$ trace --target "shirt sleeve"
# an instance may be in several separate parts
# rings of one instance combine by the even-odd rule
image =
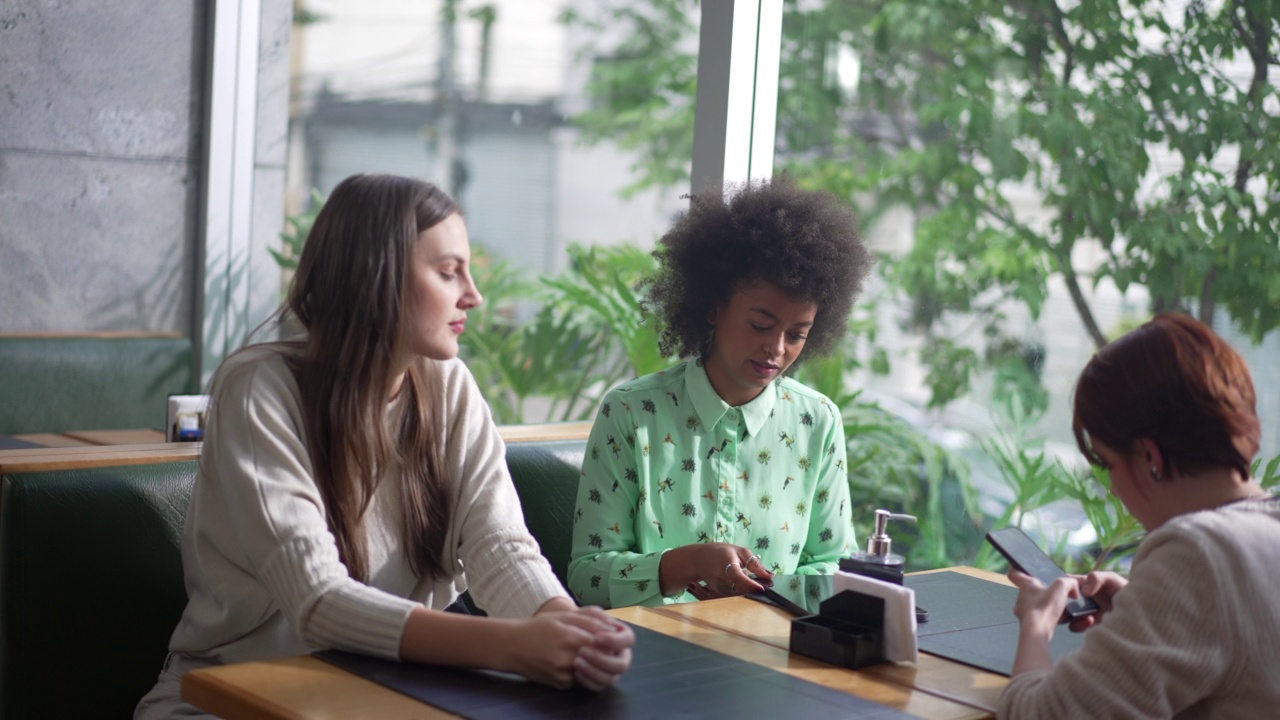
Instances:
[[[1227,646],[1230,636],[1219,589],[1223,580],[1212,557],[1192,541],[1170,535],[1152,536],[1146,540],[1154,543],[1135,564],[1128,586],[1115,596],[1113,608],[1101,624],[1087,631],[1082,649],[1061,659],[1052,670],[1027,672],[1014,677],[1001,695],[999,718],[1060,718],[1093,717],[1132,718],[1175,717],[1213,692],[1229,674],[1233,649]]]
[[[476,604],[489,614],[498,617],[530,617],[549,599],[568,596],[527,528],[519,499],[506,462],[505,445],[472,375],[461,362],[451,362],[447,374],[447,412],[452,421],[445,442],[445,463],[456,482],[452,523],[456,531],[456,541],[461,567]]]
[[[849,556],[856,546],[856,536],[853,528],[846,455],[847,451],[842,421],[832,404],[824,405],[829,421],[825,432],[818,480],[814,497],[811,503],[812,516],[807,537],[796,574],[834,574],[838,569],[839,558]]]
[[[607,395],[593,424],[584,459],[574,519],[572,557],[568,571],[569,589],[582,603],[613,607],[662,602],[659,573],[662,552],[639,553],[634,521],[645,481],[638,466],[632,421],[615,392]]]
[[[407,616],[417,603],[376,589],[352,579],[339,557],[336,541],[330,531],[319,490],[313,478],[301,428],[293,420],[300,416],[288,371],[282,366],[253,363],[236,367],[223,378],[210,417],[209,433],[203,450],[208,464],[202,468],[201,481],[214,483],[226,506],[234,509],[229,520],[249,576],[256,577],[307,647],[340,648],[388,658],[398,658],[400,638]]]

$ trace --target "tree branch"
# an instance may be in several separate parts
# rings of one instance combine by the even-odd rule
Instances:
[[[1062,83],[1064,87],[1069,87],[1075,64],[1076,49],[1066,30],[1064,23],[1064,15],[1060,7],[1055,2],[1051,4],[1053,14],[1051,29],[1064,49],[1065,61],[1062,76]]]
[[[1100,329],[1095,318],[1081,289],[1078,277],[1071,262],[1071,243],[1063,243],[1056,248],[1061,272],[1073,304],[1086,330],[1094,342],[1096,347],[1100,349],[1107,343],[1107,339]]]
[[[1046,241],[1010,214],[976,195],[972,198],[979,203],[983,212],[996,219],[1017,235],[1032,242],[1040,250],[1049,253],[1057,258],[1074,307],[1084,326],[1099,349],[1106,344],[1107,339],[1100,329],[1080,286],[1078,276],[1070,262],[1072,243],[1066,241],[1056,246]],[[939,194],[945,199],[957,201],[957,197],[944,192]]]
[[[1233,186],[1236,192],[1242,194],[1247,193],[1247,184],[1252,172],[1258,134],[1250,120],[1258,114],[1261,95],[1268,82],[1268,50],[1271,28],[1266,20],[1255,17],[1241,0],[1234,0],[1231,8],[1226,10],[1238,38],[1248,51],[1253,67],[1253,73],[1245,101],[1247,119],[1243,124],[1246,136],[1254,143],[1239,142],[1239,153]],[[1213,266],[1209,270],[1201,284],[1199,296],[1199,320],[1212,327],[1216,308],[1215,290],[1220,268]],[[1234,204],[1229,204],[1226,213],[1237,217],[1241,214]],[[1237,11],[1243,13],[1247,26],[1241,21]]]
[[[1251,57],[1255,56],[1260,49],[1264,54],[1266,49],[1265,41],[1259,49],[1254,43],[1255,39],[1241,21],[1235,10],[1243,11],[1251,26],[1254,22],[1249,15],[1248,9],[1241,0],[1234,0],[1231,7],[1223,10],[1228,16],[1234,30]]]
[[[1240,25],[1235,13],[1231,11],[1231,17],[1241,41],[1248,48],[1254,71],[1246,98],[1246,104],[1250,117],[1257,115],[1262,91],[1267,86],[1268,74],[1267,46],[1270,40],[1270,25],[1266,21],[1254,17],[1240,0],[1236,0],[1234,6],[1242,10],[1249,25],[1247,29]],[[1245,192],[1253,163],[1252,157],[1254,148],[1250,147],[1247,153],[1245,144],[1241,142],[1234,186],[1237,192]],[[1250,122],[1244,123],[1247,136],[1256,142],[1259,136]]]
[[[1199,320],[1207,326],[1212,327],[1214,323],[1214,317],[1216,309],[1216,300],[1214,293],[1218,276],[1218,267],[1210,267],[1201,285],[1201,290],[1199,300]]]

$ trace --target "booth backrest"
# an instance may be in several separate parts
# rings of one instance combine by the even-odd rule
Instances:
[[[526,523],[531,533],[539,542],[543,554],[549,561],[558,579],[567,587],[567,570],[570,556],[577,491],[586,444],[585,440],[513,443],[507,445],[507,460],[517,492],[520,497]]]
[[[168,641],[186,603],[180,552],[181,527],[195,479],[197,460],[182,462],[8,474],[0,478],[0,719],[129,717],[135,704],[155,681],[166,654]],[[568,560],[577,485],[585,440],[510,443],[508,461],[529,527],[563,583]]]
[[[0,335],[0,433],[9,435],[86,429],[157,428],[165,424],[168,395],[198,393],[192,341],[188,338],[150,334],[132,335]]]

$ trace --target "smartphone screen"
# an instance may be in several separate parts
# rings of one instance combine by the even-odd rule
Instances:
[[[988,541],[1006,558],[1013,567],[1035,578],[1045,585],[1051,584],[1055,579],[1066,574],[1023,531],[1015,527],[1011,527],[988,532],[986,536]],[[1097,612],[1099,608],[1090,597],[1068,602],[1063,619],[1059,622],[1064,622]]]

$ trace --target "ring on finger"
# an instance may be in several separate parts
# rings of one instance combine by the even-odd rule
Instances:
[[[731,582],[730,593],[736,593],[736,582],[732,583]]]
[[[725,566],[724,573],[725,577],[730,577],[733,570],[739,567],[739,564],[735,562],[731,562]]]
[[[744,567],[749,567],[753,564],[762,562],[761,556],[757,555],[753,555],[745,564]]]

